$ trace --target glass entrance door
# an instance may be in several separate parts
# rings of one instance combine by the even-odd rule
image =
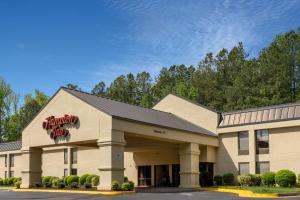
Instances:
[[[158,187],[166,187],[170,186],[169,168],[169,166],[167,165],[155,165],[155,186]]]
[[[172,186],[174,187],[178,187],[180,184],[180,164],[172,164]]]
[[[213,184],[214,169],[214,165],[213,163],[203,162],[201,163],[199,163],[199,167],[200,175],[199,177],[200,185],[205,187],[206,186],[212,186]]]
[[[138,166],[138,186],[151,186],[151,166]]]

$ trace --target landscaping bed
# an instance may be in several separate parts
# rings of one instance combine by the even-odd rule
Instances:
[[[258,186],[223,186],[219,187],[215,186],[211,188],[218,188],[233,189],[246,190],[254,192],[252,193],[265,194],[270,194],[274,193],[282,195],[285,194],[300,194],[300,188],[298,187],[276,187]]]

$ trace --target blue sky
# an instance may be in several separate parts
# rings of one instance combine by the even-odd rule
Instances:
[[[300,25],[300,0],[281,1],[277,0],[205,0],[185,0],[150,0],[97,0],[0,0],[0,76],[10,84],[14,91],[22,96],[27,93],[32,93],[36,87],[51,96],[60,86],[70,83],[78,84],[83,90],[90,91],[96,83],[102,80],[108,84],[117,76],[131,72],[136,73],[145,70],[154,75],[158,74],[161,67],[176,64],[197,64],[208,51],[216,52],[224,47],[229,48],[241,41],[251,56],[256,56],[258,51],[269,44],[277,33],[295,29]]]

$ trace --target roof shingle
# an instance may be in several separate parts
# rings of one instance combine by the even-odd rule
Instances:
[[[22,142],[20,141],[14,141],[16,142],[1,143],[0,144],[0,152],[7,151],[20,150],[22,147]]]
[[[186,131],[201,134],[212,136],[216,136],[216,134],[203,128],[178,117],[173,114],[152,109],[145,108],[113,100],[106,98],[101,97],[87,93],[79,91],[66,88],[63,87],[62,89],[89,104],[93,106],[99,110],[104,112],[114,117],[125,119],[132,120],[149,124],[154,125]]]

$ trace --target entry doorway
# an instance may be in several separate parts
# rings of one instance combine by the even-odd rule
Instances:
[[[155,181],[155,187],[166,187],[170,186],[170,182],[169,169],[169,165],[155,165],[154,171],[155,177],[154,175]]]
[[[151,165],[147,166],[138,166],[138,186],[151,186]]]
[[[174,187],[178,187],[180,184],[180,164],[172,164],[172,186]]]
[[[199,178],[200,184],[202,187],[213,186],[214,167],[214,163],[205,162],[201,162],[200,164],[199,162],[199,168],[200,174]]]

